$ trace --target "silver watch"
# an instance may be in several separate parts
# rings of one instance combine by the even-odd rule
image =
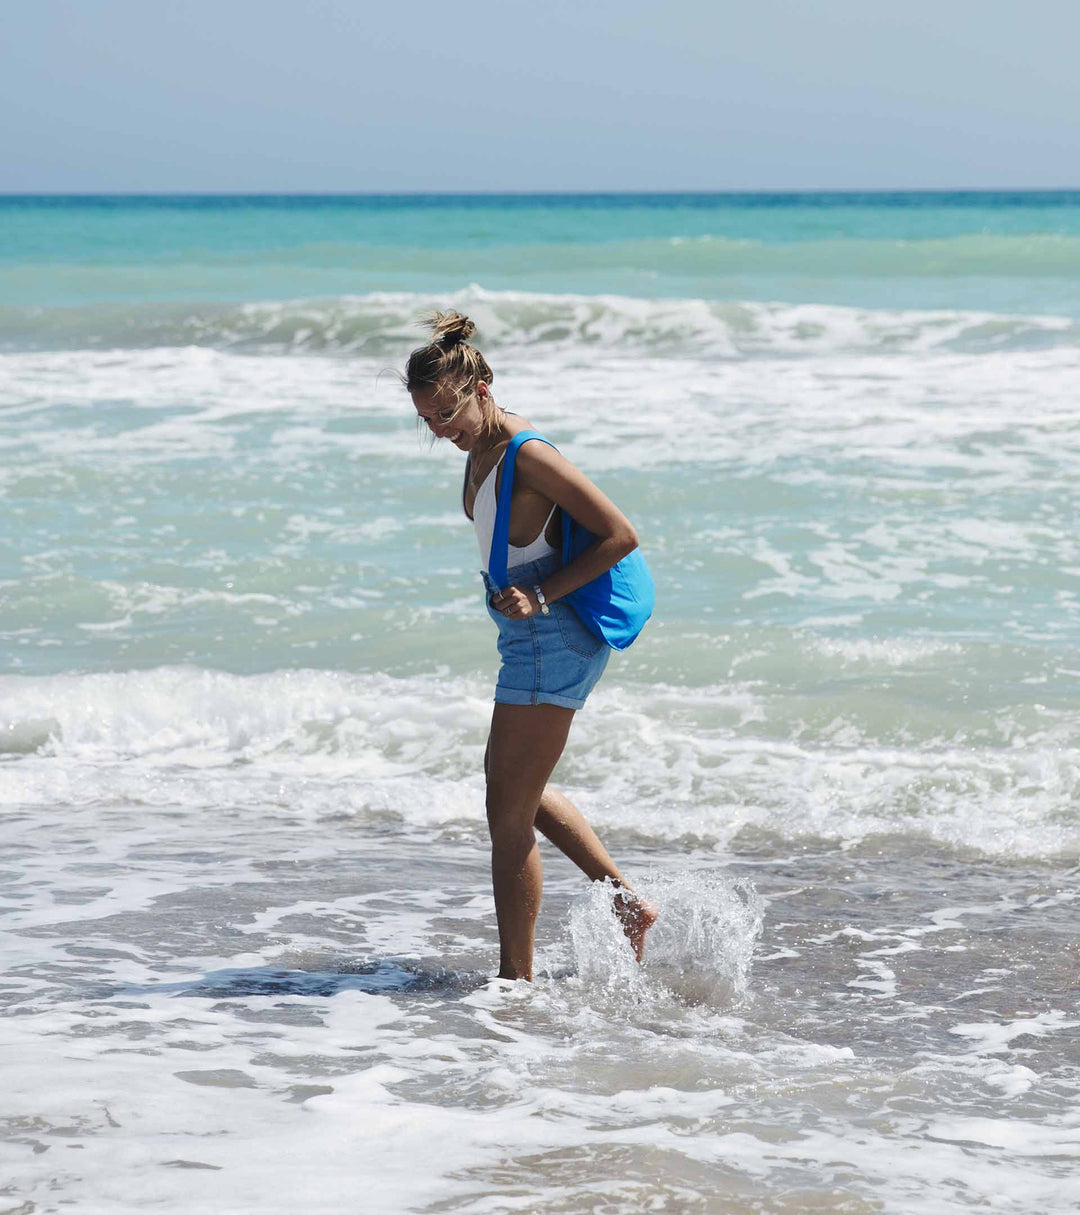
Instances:
[[[538,585],[533,588],[539,604],[541,613],[546,616],[550,614],[550,609],[548,605],[544,594]]]

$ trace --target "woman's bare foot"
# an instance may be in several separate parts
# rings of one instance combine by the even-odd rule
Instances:
[[[643,960],[646,933],[658,917],[658,909],[653,905],[632,892],[616,894],[613,904],[615,913],[622,923],[624,933],[634,949],[636,959],[640,964]]]

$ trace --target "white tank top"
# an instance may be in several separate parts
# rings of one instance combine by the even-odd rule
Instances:
[[[495,489],[498,469],[502,463],[502,456],[477,490],[473,511],[473,520],[481,555],[482,569],[487,572],[494,530],[497,504]],[[554,505],[537,537],[525,547],[508,544],[507,570],[527,563],[534,562],[557,551],[546,539],[546,530],[558,506]]]

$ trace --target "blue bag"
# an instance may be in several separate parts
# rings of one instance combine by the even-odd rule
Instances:
[[[585,625],[611,648],[621,650],[629,648],[653,612],[655,592],[652,578],[641,549],[635,549],[606,572],[564,597]],[[535,431],[521,431],[512,438],[505,453],[488,569],[490,576],[502,590],[507,586],[507,560],[510,507],[517,450],[526,440],[535,439],[556,446]],[[598,538],[562,511],[562,553],[564,567]]]

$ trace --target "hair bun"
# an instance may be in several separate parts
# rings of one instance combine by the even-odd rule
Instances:
[[[476,331],[476,325],[467,317],[455,311],[435,313],[426,319],[426,324],[430,326],[433,332],[433,343],[448,349],[467,341]]]

